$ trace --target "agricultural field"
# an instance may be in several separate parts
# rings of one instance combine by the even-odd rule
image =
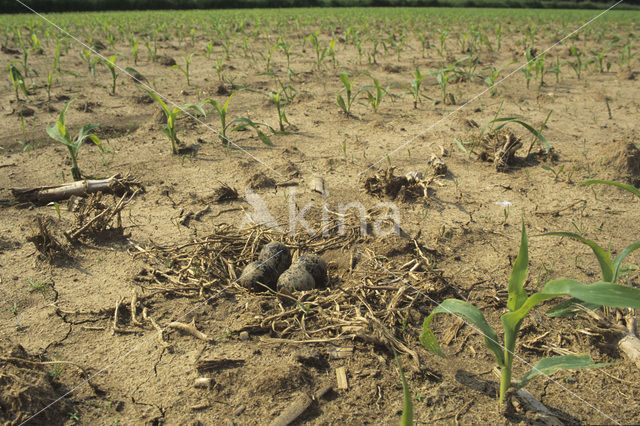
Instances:
[[[640,176],[640,49],[640,12],[482,9],[358,8],[0,15],[2,121],[0,131],[0,419],[7,424],[381,424],[410,424],[409,411],[417,424],[587,423],[632,424],[640,417],[640,368],[635,308],[640,308],[638,261]],[[328,281],[313,278],[316,288],[304,291],[239,284],[243,269],[269,241],[282,241],[293,256],[318,255],[327,263]],[[104,192],[53,198],[38,189],[86,179],[82,192],[102,183]],[[597,180],[618,182],[621,186],[582,182]]]

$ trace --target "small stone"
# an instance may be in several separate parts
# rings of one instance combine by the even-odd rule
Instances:
[[[250,337],[248,332],[246,331],[241,331],[239,335],[239,339],[242,341],[248,341]]]

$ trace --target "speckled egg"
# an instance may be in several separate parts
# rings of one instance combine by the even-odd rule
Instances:
[[[264,286],[275,289],[278,278],[278,275],[272,265],[269,263],[258,261],[248,263],[238,281],[240,285],[251,291],[261,292],[266,290]]]
[[[316,286],[325,286],[328,280],[327,271],[327,265],[324,259],[317,255],[313,254],[306,254],[296,259],[292,266],[301,266],[308,272],[313,276]]]
[[[303,267],[301,265],[297,266],[294,265],[285,271],[280,276],[277,283],[277,287],[279,291],[286,290],[291,292],[296,291],[305,291],[315,289],[315,281],[312,275]]]
[[[291,264],[291,255],[289,249],[284,244],[274,241],[264,245],[259,254],[258,260],[269,263],[276,271],[278,275],[282,274]]]

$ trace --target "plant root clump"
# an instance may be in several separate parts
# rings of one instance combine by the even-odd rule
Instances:
[[[504,129],[484,135],[478,142],[481,150],[478,157],[482,161],[492,162],[498,172],[503,172],[515,163],[515,153],[522,147],[522,143],[518,137],[508,130]]]
[[[221,203],[223,202],[236,200],[240,197],[236,189],[226,184],[222,184],[214,190],[213,193],[206,197],[206,201],[211,201],[217,203]]]
[[[124,232],[121,215],[122,210],[129,204],[134,195],[128,198],[126,194],[119,198],[114,197],[109,201],[105,200],[103,193],[99,193],[91,194],[86,200],[82,200],[76,203],[71,202],[71,209],[75,212],[76,222],[73,228],[65,232],[65,237],[72,243],[82,240],[105,241],[113,239],[119,239],[129,237]]]
[[[27,237],[27,241],[33,243],[40,256],[50,262],[63,259],[68,256],[68,250],[59,240],[55,235],[51,228],[54,222],[51,218],[36,216],[35,223],[37,229],[33,235]]]
[[[400,201],[407,201],[417,199],[428,199],[428,185],[431,181],[423,179],[421,174],[409,173],[405,176],[398,176],[394,175],[394,167],[390,167],[385,170],[383,174],[378,173],[365,179],[364,184],[364,189],[366,193],[379,198],[387,198]]]

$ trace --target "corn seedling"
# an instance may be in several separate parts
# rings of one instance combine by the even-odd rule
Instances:
[[[61,70],[60,60],[61,52],[61,42],[59,39],[56,43],[56,46],[54,56],[54,63],[53,68],[54,66],[55,71],[60,72]]]
[[[598,69],[600,73],[604,73],[604,59],[606,55],[611,48],[617,44],[618,40],[614,40],[606,46],[599,51],[595,50],[591,50],[591,53],[594,55],[593,60],[598,65]]]
[[[556,169],[549,166],[543,165],[542,164],[541,168],[550,172],[554,175],[554,182],[558,182],[560,176],[564,170],[565,165],[561,165],[556,171]]]
[[[365,88],[369,103],[376,114],[384,97],[388,92],[389,87],[383,88],[377,79],[371,76],[370,76],[373,81],[373,86]],[[374,89],[371,92],[370,89]]]
[[[526,86],[528,90],[530,86],[530,82],[534,76],[533,71],[536,65],[536,61],[532,55],[531,48],[527,48],[525,53],[527,62],[522,68],[522,72],[525,74]]]
[[[318,39],[319,31],[308,36],[305,40],[310,42],[314,49],[316,56],[316,69],[319,70],[321,66],[322,62],[323,62],[327,55],[328,49],[327,47],[322,48]]]
[[[100,125],[96,124],[87,124],[81,127],[75,139],[72,139],[70,134],[65,124],[65,115],[68,108],[74,99],[71,99],[60,112],[59,117],[55,125],[46,127],[46,131],[51,138],[61,143],[67,147],[71,161],[71,171],[73,179],[77,181],[82,179],[81,171],[78,166],[77,159],[81,146],[88,137],[102,152],[103,150],[100,139],[95,134],[90,133]]]
[[[287,71],[289,78],[296,75],[296,74],[291,68],[290,58],[292,53],[292,46],[286,42],[286,41],[282,36],[280,40],[280,41],[277,45],[278,48],[282,51],[286,58],[287,67]]]
[[[450,66],[445,68],[445,67],[435,71],[432,71],[431,74],[435,74],[438,85],[440,86],[442,98],[442,102],[447,103],[454,105],[455,101],[453,94],[447,92],[448,81],[451,74],[455,68],[455,64]]]
[[[409,85],[402,85],[400,86],[407,90],[406,94],[412,95],[413,101],[414,109],[417,109],[417,105],[421,102],[423,97],[427,99],[432,100],[429,97],[420,93],[422,81],[423,81],[427,74],[422,74],[419,70],[417,66],[414,71],[414,78]]]
[[[430,48],[430,42],[426,35],[422,33],[421,32],[418,36],[418,37],[421,43],[422,58],[426,58],[425,57],[426,50]]]
[[[134,62],[134,65],[137,65],[138,57],[139,40],[132,36],[129,41],[131,51]]]
[[[272,100],[276,107],[278,115],[279,125],[280,132],[284,132],[285,130],[284,124],[290,125],[285,112],[284,106],[281,101],[280,92],[271,91],[269,95],[270,99]]]
[[[50,103],[51,99],[51,89],[53,81],[55,75],[55,71],[53,72],[49,71],[51,72],[48,72],[46,88],[47,94],[47,103]]]
[[[347,117],[351,116],[351,108],[353,103],[359,95],[359,94],[365,90],[365,88],[361,88],[354,92],[354,86],[355,78],[352,82],[349,78],[348,73],[343,71],[339,74],[341,82],[343,83],[343,88],[340,92],[345,91],[345,97],[343,97],[341,93],[337,94],[336,100],[338,104]]]
[[[554,66],[555,67],[549,68],[547,72],[551,73],[555,75],[556,83],[559,83],[560,79],[559,80],[559,76],[561,72],[561,63],[558,57],[556,57],[556,62]]]
[[[88,67],[90,73],[93,78],[95,78],[95,69],[97,64],[99,60],[99,58],[93,55],[92,55],[91,51],[84,49],[80,51],[80,57],[85,61]]]
[[[210,59],[213,52],[214,46],[212,41],[209,41],[205,47],[205,57],[208,59]]]
[[[583,63],[583,54],[577,49],[573,46],[570,49],[571,56],[573,56],[577,59],[573,62],[569,62],[569,64],[576,74],[577,78],[581,79],[582,72],[584,64]]]
[[[545,129],[552,113],[553,113],[553,110],[550,110],[542,124],[537,132],[533,132],[524,125],[527,124],[522,122],[518,124],[520,124],[532,133],[532,138],[529,146],[527,152],[526,157],[528,157],[532,150],[535,144],[538,140],[543,143],[547,154],[551,153],[550,152],[550,146],[546,140],[542,135],[543,130]],[[514,120],[512,121],[518,122],[518,120]]]
[[[11,82],[13,86],[17,102],[20,102],[19,94],[19,90],[21,90],[25,96],[29,96],[30,94],[25,84],[24,78],[21,73],[15,65],[16,64],[12,63],[7,68]]]
[[[626,65],[630,67],[631,60],[637,56],[640,52],[636,51],[637,52],[632,53],[633,42],[629,41],[621,50],[619,62],[619,65],[621,68]]]
[[[167,119],[167,123],[162,129],[165,134],[170,141],[172,154],[178,154],[178,146],[184,145],[179,139],[177,135],[176,123],[178,115],[182,112],[191,109],[202,116],[206,116],[205,112],[200,105],[186,104],[180,107],[170,108],[156,93],[139,86],[138,87],[150,96],[159,104]]]
[[[157,58],[157,43],[154,39],[154,41],[152,44],[150,41],[146,40],[144,44],[147,50],[147,53],[149,58],[152,62],[156,62]]]
[[[489,86],[490,94],[491,96],[495,96],[497,92],[495,86],[495,84],[498,79],[499,75],[502,70],[502,68],[497,68],[494,66],[492,66],[487,68],[490,72],[490,73],[484,80],[485,83]]]
[[[271,67],[271,62],[273,53],[278,47],[278,45],[275,45],[268,48],[267,51],[266,55],[261,52],[259,52],[260,56],[262,56],[265,61],[265,69],[264,74],[272,74],[273,72],[272,68]]]
[[[176,69],[180,71],[184,74],[186,78],[187,86],[190,86],[190,66],[192,59],[194,55],[199,55],[195,52],[192,52],[192,53],[185,57],[185,66],[184,68],[178,65],[174,65],[170,68],[175,69]]]
[[[539,77],[540,81],[539,79],[538,90],[539,90],[545,85],[544,81],[545,67],[545,59],[546,55],[542,54],[544,55],[539,56],[535,61],[535,71],[536,77]]]
[[[493,354],[501,372],[499,400],[502,404],[511,385],[520,390],[531,380],[541,374],[549,375],[561,370],[591,368],[597,368],[609,365],[609,363],[595,364],[589,355],[570,355],[549,357],[538,361],[529,372],[512,385],[512,368],[518,334],[523,321],[532,309],[546,300],[566,296],[572,297],[588,303],[596,303],[607,306],[616,307],[640,308],[640,289],[617,285],[610,282],[599,282],[587,285],[568,279],[559,279],[548,281],[540,291],[529,295],[524,288],[528,270],[528,241],[524,221],[522,227],[520,249],[512,270],[508,285],[507,313],[500,316],[504,331],[503,346],[499,342],[497,332],[489,325],[481,311],[470,303],[456,299],[447,299],[437,306],[424,321],[420,341],[425,348],[441,356],[445,357],[431,328],[431,323],[435,314],[444,313],[457,315],[483,333],[485,345]]]
[[[213,106],[219,117],[221,126],[219,134],[222,143],[228,148],[231,146],[231,141],[228,137],[228,130],[234,123],[238,123],[235,127],[231,128],[231,131],[243,130],[249,127],[253,128],[256,132],[259,139],[265,144],[271,146],[273,145],[269,137],[258,128],[261,123],[256,123],[248,118],[237,118],[227,123],[227,116],[230,99],[238,92],[233,92],[222,105],[212,98],[208,98],[202,101],[200,107],[207,103]]]

